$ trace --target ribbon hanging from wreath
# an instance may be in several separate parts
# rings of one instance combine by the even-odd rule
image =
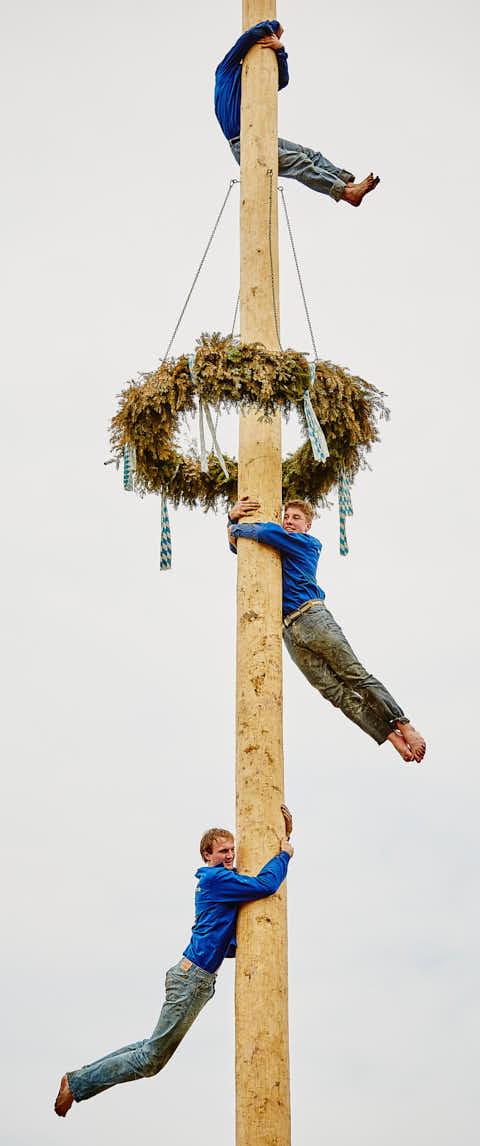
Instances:
[[[160,554],[160,571],[164,571],[171,568],[172,560],[172,546],[171,533],[168,510],[167,500],[162,491],[161,504],[161,531]]]
[[[329,452],[327,442],[322,428],[314,411],[310,395],[309,390],[305,390],[303,397],[303,402],[309,437],[312,451],[315,461],[320,462],[325,462],[329,456]],[[310,364],[310,385],[315,386],[316,360]]]
[[[315,508],[324,503],[331,488],[338,487],[341,527],[341,553],[348,551],[344,520],[351,511],[350,487],[358,470],[366,465],[366,455],[379,437],[378,420],[389,417],[383,394],[368,382],[327,361],[308,362],[305,356],[293,350],[272,353],[259,344],[243,344],[229,336],[201,335],[195,355],[166,360],[155,370],[130,383],[121,393],[118,408],[110,423],[114,460],[127,459],[129,468],[128,484],[133,463],[135,474],[135,488],[138,493],[159,492],[174,505],[199,506],[206,510],[229,506],[237,497],[237,462],[220,450],[211,410],[255,408],[261,417],[270,418],[279,405],[287,417],[295,409],[305,441],[282,462],[282,500],[307,499]],[[200,451],[193,446],[183,454],[177,440],[184,419],[198,412]],[[171,544],[171,533],[162,515],[162,530],[165,522],[165,554]],[[206,427],[211,435],[212,449],[207,456]]]
[[[211,434],[213,450],[227,479],[229,476],[225,463],[222,452],[217,441],[216,432],[208,405],[199,397],[199,433],[200,455],[201,469],[202,473],[208,473],[208,464],[205,440],[204,416]],[[191,377],[195,385],[195,373],[194,369],[195,355],[191,354],[188,358]]]
[[[349,550],[346,533],[346,516],[353,516],[353,509],[348,481],[344,466],[339,473],[338,486],[339,522],[340,530],[340,542],[339,549],[342,556],[348,555]]]

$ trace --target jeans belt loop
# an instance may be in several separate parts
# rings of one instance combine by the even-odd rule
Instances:
[[[320,604],[324,604],[324,599],[316,598],[306,602],[297,610],[288,615],[284,618],[283,625],[287,627],[299,616],[310,609],[313,605]]]

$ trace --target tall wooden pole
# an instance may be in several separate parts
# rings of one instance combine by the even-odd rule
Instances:
[[[276,851],[284,831],[280,808],[283,797],[282,660],[281,621],[281,566],[279,556],[269,548],[238,540],[236,778],[238,869],[254,875]],[[244,907],[239,912],[235,1000],[236,1018],[236,1146],[290,1146],[290,1123],[286,885],[275,896]],[[241,242],[240,293],[241,337],[244,342],[259,341],[272,350],[279,350],[272,293],[272,266],[278,317],[278,222],[277,205],[278,147],[277,113],[278,67],[274,51],[254,47],[244,60],[242,78],[241,141]],[[281,521],[281,419],[279,411],[271,422],[262,421],[256,413],[241,414],[239,445],[239,497],[247,493],[262,504],[258,520]],[[243,31],[263,19],[276,18],[273,0],[243,0]]]

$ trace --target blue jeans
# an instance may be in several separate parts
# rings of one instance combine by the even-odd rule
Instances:
[[[344,192],[346,183],[353,181],[354,177],[351,173],[334,165],[319,152],[279,137],[278,164],[278,170],[279,176],[295,179],[310,188],[320,193],[329,195],[336,201],[340,200]],[[230,148],[238,164],[240,164],[240,137],[238,136],[229,141]]]
[[[192,963],[188,969],[182,970],[183,960],[167,971],[165,983],[166,997],[157,1023],[151,1037],[123,1047],[76,1071],[68,1072],[68,1080],[74,1099],[78,1102],[89,1098],[112,1086],[139,1078],[155,1075],[164,1067],[204,1006],[214,995],[216,974],[205,971]]]
[[[283,627],[283,638],[291,657],[309,681],[326,698],[379,744],[383,743],[395,728],[397,722],[407,723],[409,719],[382,683],[367,672],[358,660],[342,631],[325,605],[318,603],[297,618],[287,627]]]

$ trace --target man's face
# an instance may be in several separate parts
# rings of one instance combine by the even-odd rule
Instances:
[[[233,869],[235,854],[235,846],[233,837],[218,837],[213,841],[212,848],[212,852],[206,856],[206,861],[207,866],[216,866],[221,864],[229,870]]]
[[[307,520],[306,516],[299,507],[292,506],[288,506],[284,512],[283,523],[284,530],[290,533],[295,532],[304,533],[308,532],[310,528],[310,524]]]

